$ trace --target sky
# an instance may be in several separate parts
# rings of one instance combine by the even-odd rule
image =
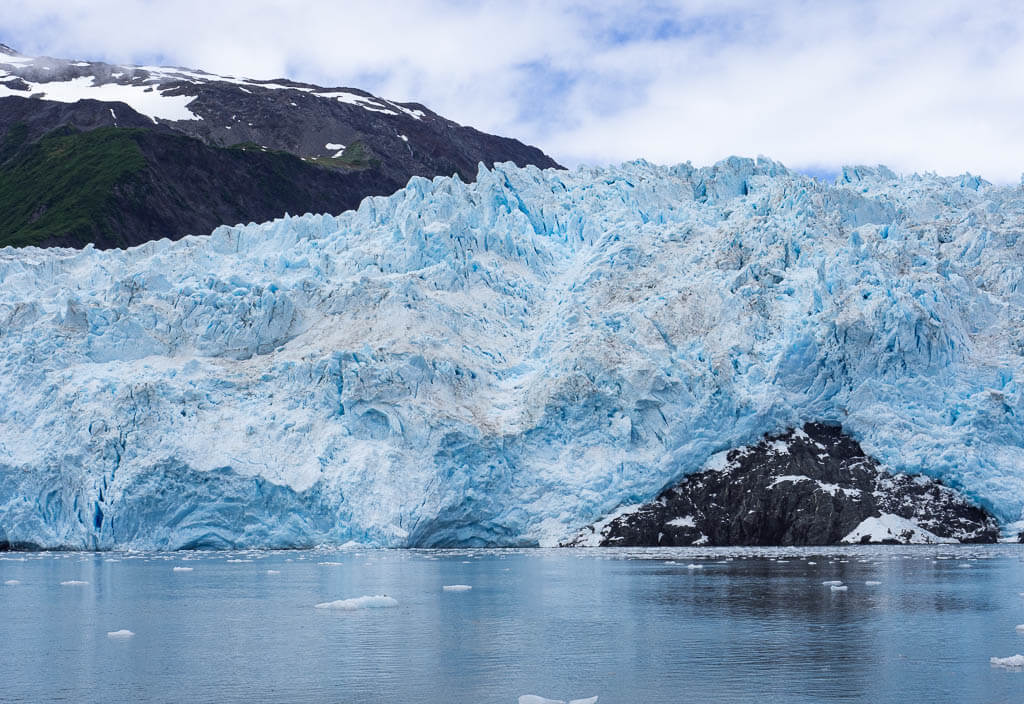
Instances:
[[[997,183],[1019,183],[1024,169],[1024,13],[1019,2],[942,0],[836,1],[608,1],[328,0],[1,0],[0,40],[25,54],[123,63],[176,65],[259,79],[285,77],[321,85],[358,87],[389,99],[420,102],[452,120],[539,146],[564,165],[605,164],[641,158],[657,163],[706,165],[731,155],[768,156],[796,169],[828,176],[844,164],[885,164],[900,172],[975,173]]]

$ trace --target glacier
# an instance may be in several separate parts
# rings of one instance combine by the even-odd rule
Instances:
[[[415,179],[393,196],[368,198],[354,211],[219,228],[208,236],[152,242],[129,250],[0,249],[0,544],[91,549],[296,547],[353,542],[379,546],[550,545],[623,506],[642,503],[727,450],[810,420],[839,424],[888,469],[938,476],[993,511],[1006,528],[1024,525],[1024,242],[1024,187],[993,185],[975,176],[897,175],[883,167],[846,167],[833,184],[807,177],[768,159],[733,158],[708,167],[627,164],[567,171],[496,165],[468,185],[457,178]]]

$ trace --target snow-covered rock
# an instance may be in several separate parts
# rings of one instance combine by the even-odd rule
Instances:
[[[644,505],[626,507],[581,530],[566,543],[573,546],[828,545],[842,542],[955,543],[997,542],[1000,527],[994,517],[937,480],[922,475],[894,474],[886,471],[839,427],[807,422],[803,428],[768,435],[757,444],[740,447],[710,459],[703,471],[691,474]]]
[[[883,168],[847,168],[834,186],[796,174],[773,162],[733,158],[706,169],[638,163],[568,172],[499,166],[469,186],[456,179],[414,179],[395,196],[367,198],[356,212],[296,217],[122,251],[7,249],[0,258],[0,544],[85,547],[294,546],[353,541],[369,545],[551,544],[624,504],[647,501],[721,452],[810,420],[839,424],[888,469],[939,476],[989,507],[1005,525],[1021,519],[1024,506],[1024,357],[1024,191],[972,178],[897,177]]]

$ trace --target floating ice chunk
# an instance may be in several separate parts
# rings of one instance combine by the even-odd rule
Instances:
[[[266,574],[270,575],[274,575],[281,574],[279,570],[268,569],[267,571],[266,569]]]
[[[809,561],[805,564],[810,565],[815,565],[818,563],[814,561]]]
[[[355,610],[371,608],[383,608],[394,607],[399,604],[394,598],[384,595],[372,595],[321,603],[315,605],[315,608],[326,609],[351,610]]]
[[[442,587],[443,591],[450,592],[457,592],[468,591],[472,589],[472,586],[468,585],[460,584],[455,584],[453,585],[445,585]]]
[[[87,581],[75,580],[67,580],[60,583],[63,586],[76,586],[87,585],[88,583]]]
[[[112,631],[107,633],[108,638],[121,639],[132,638],[135,634],[131,631],[126,629],[120,629],[122,630]]]
[[[11,579],[4,582],[4,584],[8,586],[12,586],[19,585],[20,581],[15,579]]]
[[[319,567],[320,566],[337,566],[342,564],[341,562],[329,561],[318,562]]]
[[[822,582],[823,587],[824,586],[839,586],[843,584],[844,583],[840,580],[831,580]]]
[[[226,562],[231,563],[250,563],[254,560],[248,559],[227,559]]]
[[[190,572],[194,570],[194,568],[190,567],[186,567],[177,566],[173,567],[173,572],[179,573],[180,572]]]
[[[687,569],[691,570],[702,569],[703,569],[703,565],[699,564],[692,563],[687,565]]]
[[[833,592],[846,591],[848,590],[848,586],[844,585],[833,585],[829,588]]]
[[[877,586],[881,584],[881,581],[868,580],[864,582],[866,586]]]
[[[992,666],[1017,671],[1024,671],[1024,655],[1017,654],[1012,656],[1003,658],[993,657],[990,658],[990,662]]]
[[[114,558],[108,558],[104,561],[110,563],[116,563],[121,561],[120,559]]]
[[[1024,624],[1021,624],[1016,626],[1015,630],[1019,633],[1020,633],[1024,634]]]

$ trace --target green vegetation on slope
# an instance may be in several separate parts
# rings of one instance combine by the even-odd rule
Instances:
[[[98,227],[115,213],[113,188],[146,167],[146,161],[134,137],[143,130],[112,128],[102,128],[87,132],[57,131],[28,146],[24,146],[25,130],[14,126],[0,145],[0,216],[0,245],[24,246],[38,243],[52,236],[68,236],[91,242]]]

